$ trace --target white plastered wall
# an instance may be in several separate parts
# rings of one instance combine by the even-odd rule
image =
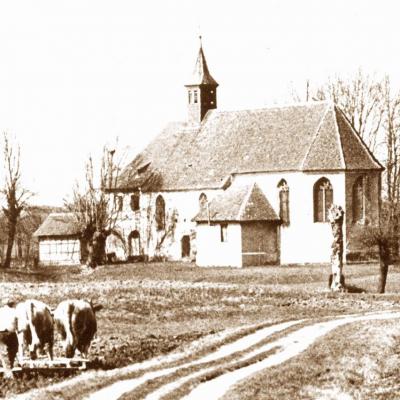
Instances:
[[[280,258],[281,264],[302,263],[313,263],[330,262],[332,235],[330,223],[314,223],[313,192],[314,184],[322,177],[329,179],[333,188],[333,203],[339,205],[345,210],[345,178],[343,172],[322,174],[318,173],[286,172],[284,173],[268,173],[246,174],[235,176],[234,185],[257,182],[279,217],[279,190],[277,186],[281,179],[285,179],[289,187],[290,226],[286,227],[280,226]],[[345,225],[343,227],[344,236],[346,231]],[[346,237],[343,242],[346,243]]]
[[[313,192],[314,184],[322,177],[329,179],[333,187],[334,203],[340,205],[346,212],[345,195],[345,180],[344,173],[317,173],[285,172],[283,173],[259,173],[243,174],[234,176],[232,185],[250,184],[257,182],[275,211],[279,216],[279,190],[277,186],[281,179],[285,179],[289,187],[290,193],[290,226],[280,228],[280,264],[330,262],[332,235],[329,223],[314,223]],[[150,193],[141,194],[139,211],[133,212],[130,207],[130,193],[122,194],[124,198],[124,205],[119,224],[119,229],[126,241],[130,232],[137,229],[140,234],[143,253],[151,257],[155,255],[156,242],[161,238],[162,233],[156,231],[154,222],[155,200],[160,193],[163,197],[166,205],[167,220],[173,209],[177,209],[177,222],[173,234],[166,239],[162,247],[162,255],[172,260],[181,260],[181,239],[183,235],[189,235],[194,239],[197,233],[197,239],[191,241],[191,248],[193,256],[198,255],[198,263],[207,264],[202,253],[204,248],[198,239],[202,232],[201,223],[196,229],[196,223],[191,220],[197,213],[199,209],[199,197],[201,193],[206,193],[209,202],[223,190],[196,190],[189,191]],[[153,226],[150,241],[146,241],[149,231],[149,222]],[[220,265],[231,265],[232,260],[227,263],[222,259]],[[343,230],[345,235],[346,229],[344,225]],[[346,236],[343,241],[346,245]]]
[[[240,223],[229,223],[227,226],[227,231],[226,242],[221,242],[221,229],[219,224],[208,225],[207,223],[200,223],[197,227],[197,253],[196,264],[201,267],[218,266],[242,267],[242,254],[241,231]]]
[[[184,235],[189,235],[191,238],[191,251],[194,260],[196,252],[196,223],[192,220],[199,211],[199,198],[202,193],[205,193],[209,201],[218,194],[222,190],[196,190],[192,191],[167,192],[149,193],[142,193],[140,196],[140,210],[133,212],[130,206],[130,199],[131,193],[119,194],[123,196],[123,210],[119,219],[117,229],[127,241],[130,233],[135,230],[139,230],[141,241],[141,247],[144,254],[154,258],[157,241],[160,241],[164,233],[156,231],[154,218],[155,212],[155,202],[158,195],[162,196],[165,202],[166,214],[166,221],[167,229],[171,223],[170,216],[175,215],[177,221],[174,230],[164,240],[161,251],[162,255],[172,260],[180,260],[182,252],[181,240]],[[128,249],[128,242],[126,246]]]

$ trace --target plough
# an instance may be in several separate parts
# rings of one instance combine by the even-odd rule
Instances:
[[[37,360],[32,360],[28,358],[24,358],[19,364],[16,359],[15,363],[20,365],[11,369],[12,374],[19,374],[25,372],[39,372],[62,371],[85,370],[90,366],[90,360],[82,358],[74,358],[70,359],[65,357],[55,358],[53,360],[49,360],[47,356],[46,357],[35,359]],[[0,374],[3,375],[4,373],[4,369],[0,367]]]

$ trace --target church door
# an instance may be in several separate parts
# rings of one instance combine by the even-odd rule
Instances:
[[[189,257],[190,255],[190,239],[189,235],[184,235],[181,240],[182,256],[182,258]]]

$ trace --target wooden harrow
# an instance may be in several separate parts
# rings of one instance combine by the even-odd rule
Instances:
[[[51,362],[46,355],[46,357],[35,359],[37,360],[32,360],[28,358],[24,358],[18,367],[14,367],[11,371],[15,375],[21,374],[25,372],[41,372],[43,373],[55,371],[65,371],[82,370],[86,370],[90,366],[90,362],[88,359],[78,358],[74,358],[70,359],[66,358],[54,358]],[[0,374],[4,374],[4,369],[0,367]],[[16,359],[15,363],[18,363]]]

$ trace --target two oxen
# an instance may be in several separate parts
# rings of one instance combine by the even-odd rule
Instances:
[[[72,358],[77,350],[86,358],[92,340],[97,330],[96,312],[101,309],[102,305],[94,305],[90,302],[84,300],[72,299],[62,301],[53,312],[44,302],[36,300],[26,300],[15,305],[10,303],[0,308],[0,343],[7,348],[9,363],[12,369],[17,352],[20,364],[22,361],[26,347],[32,360],[37,359],[38,351],[42,352],[46,351],[50,359],[53,360],[54,328],[60,333],[63,340],[63,346],[66,358]],[[9,377],[10,372],[4,359],[2,359],[3,368]]]

